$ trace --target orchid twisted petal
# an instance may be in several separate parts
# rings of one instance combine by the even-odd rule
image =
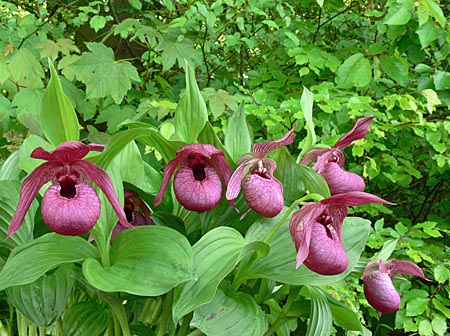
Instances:
[[[221,178],[226,188],[231,175],[231,169],[224,157],[224,153],[213,146],[209,144],[189,144],[178,150],[175,158],[168,162],[164,170],[163,180],[160,190],[156,196],[154,202],[155,207],[160,204],[173,174],[175,173],[174,182],[174,190],[177,200],[187,209],[193,211],[202,212],[213,209],[220,201],[222,194],[222,187]]]
[[[342,168],[345,162],[345,158],[342,150],[350,145],[354,141],[364,138],[368,132],[371,121],[375,117],[365,117],[359,119],[351,130],[343,135],[335,144],[332,148],[328,149],[320,148],[311,149],[302,159],[300,163],[307,165],[316,160],[314,169],[324,177],[328,185],[332,195],[354,191],[363,191],[365,187],[364,180],[356,174],[343,170]]]
[[[252,148],[252,154],[247,154],[240,157],[238,163],[239,165],[231,177],[227,190],[226,195],[227,200],[234,206],[234,200],[238,197],[242,186],[244,198],[251,209],[263,216],[268,217],[274,217],[281,211],[284,205],[283,190],[281,182],[273,176],[276,167],[276,163],[273,159],[265,158],[267,154],[275,149],[292,143],[294,139],[294,129],[290,129],[284,136],[277,140],[254,144]],[[245,174],[248,167],[250,167],[247,173]]]
[[[376,309],[380,313],[393,313],[399,308],[400,302],[400,297],[392,282],[392,277],[396,274],[401,274],[417,276],[425,280],[430,281],[424,275],[423,271],[418,266],[411,262],[407,261],[393,259],[389,262],[379,259],[367,263],[363,274],[364,288],[364,293],[366,298],[370,305]]]
[[[374,195],[363,192],[356,191],[350,193],[334,195],[317,203],[308,203],[302,206],[302,208],[293,214],[290,223],[290,231],[293,242],[297,251],[297,268],[303,264],[313,271],[320,274],[327,275],[334,275],[342,273],[347,269],[348,261],[343,245],[342,236],[342,224],[348,212],[347,207],[376,202],[377,203],[392,204]]]
[[[65,235],[79,235],[88,232],[95,224],[100,214],[100,203],[97,193],[86,181],[92,181],[103,191],[119,218],[120,223],[128,227],[132,227],[128,222],[115,193],[111,180],[106,172],[92,163],[82,159],[91,151],[89,146],[77,141],[70,141],[60,144],[54,151],[49,152],[40,147],[36,148],[31,154],[31,157],[48,161],[36,168],[23,182],[21,189],[19,201],[16,211],[10,223],[7,238],[15,233],[20,227],[33,200],[41,188],[48,182],[52,182],[52,186],[45,192],[42,202],[41,209],[44,223],[56,232]]]

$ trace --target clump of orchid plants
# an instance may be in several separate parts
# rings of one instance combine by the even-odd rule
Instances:
[[[342,225],[344,220],[347,215],[349,206],[355,206],[370,203],[392,204],[374,195],[368,193],[356,191],[336,195],[323,199],[319,202],[313,202],[303,205],[300,210],[294,213],[290,222],[290,231],[293,242],[297,251],[297,268],[303,264],[314,272],[325,275],[334,275],[342,273],[347,269],[348,263],[348,259],[344,249],[342,238]]]
[[[342,150],[350,145],[354,141],[364,138],[368,132],[371,121],[375,117],[365,117],[357,120],[353,128],[339,139],[332,148],[314,148],[307,152],[300,162],[301,163],[307,165],[316,160],[314,169],[323,176],[327,183],[332,195],[354,191],[364,191],[365,185],[363,178],[354,173],[346,171],[342,168],[345,162],[345,158]]]
[[[266,157],[266,155],[275,149],[292,143],[294,138],[293,128],[284,135],[284,136],[277,140],[254,144],[251,150],[252,154],[246,154],[239,158],[237,167],[230,180],[226,194],[226,198],[233,203],[243,188],[243,196],[250,208],[259,214],[266,217],[273,217],[280,213],[284,205],[283,190],[281,182],[273,176],[276,166],[276,162],[272,159]],[[244,177],[245,171],[250,165],[250,168]]]
[[[222,180],[226,189],[231,175],[231,169],[224,157],[224,153],[212,145],[196,143],[186,145],[177,151],[176,157],[170,161],[166,165],[160,190],[156,196],[154,202],[155,207],[160,204],[173,174],[175,173],[173,184],[174,192],[177,199],[185,208],[192,211],[201,212],[207,211],[213,209],[219,202],[222,196]]]
[[[92,148],[88,145],[75,141],[69,141],[60,144],[54,151],[49,152],[40,147],[36,148],[31,154],[32,158],[41,159],[47,161],[36,168],[23,182],[21,189],[19,201],[16,211],[10,223],[8,231],[8,237],[15,233],[20,227],[33,200],[39,191],[46,183],[51,182],[51,186],[46,190],[42,199],[41,210],[44,223],[52,230],[63,235],[80,235],[88,232],[96,223],[99,217],[101,208],[99,198],[94,188],[86,182],[92,181],[101,189],[111,204],[118,217],[121,224],[126,227],[133,227],[128,222],[123,209],[115,193],[111,179],[106,172],[94,164],[83,159]]]
[[[364,290],[365,296],[370,305],[377,310],[380,314],[385,313],[393,313],[399,308],[400,302],[400,297],[392,282],[392,278],[396,274],[410,275],[417,276],[423,279],[428,280],[424,275],[423,271],[415,264],[408,261],[391,259],[393,260],[387,262],[381,259],[370,261],[366,266],[363,274]]]

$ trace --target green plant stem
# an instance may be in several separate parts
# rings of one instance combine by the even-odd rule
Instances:
[[[188,334],[188,331],[190,327],[190,321],[192,320],[193,314],[192,312],[185,316],[184,316],[182,324],[177,333],[178,336],[183,336]]]
[[[193,331],[186,336],[198,336],[204,334],[198,329],[197,329]]]
[[[173,291],[171,290],[166,294],[163,311],[160,319],[156,336],[164,336],[167,323],[171,315],[172,303],[173,295]]]
[[[274,334],[275,334],[276,330],[284,323],[285,323],[285,318],[290,309],[290,308],[297,297],[301,288],[298,286],[290,286],[287,300],[282,310],[275,321],[272,325],[264,335],[265,336],[270,336]]]
[[[131,334],[126,313],[122,303],[119,297],[118,296],[114,297],[111,295],[102,295],[102,298],[106,301],[114,315],[115,319],[117,319],[119,323],[121,331],[120,335],[125,336],[131,336]],[[117,331],[117,328],[114,329]]]

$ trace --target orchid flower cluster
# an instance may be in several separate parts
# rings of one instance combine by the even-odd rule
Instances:
[[[49,152],[40,147],[31,152],[31,157],[47,161],[36,168],[23,182],[18,206],[9,226],[8,237],[18,230],[34,198],[44,185],[51,182],[42,199],[41,209],[43,221],[51,230],[64,235],[80,235],[88,232],[95,226],[100,214],[100,201],[96,191],[88,182],[96,184],[111,204],[119,219],[112,233],[111,242],[121,231],[135,226],[152,224],[149,207],[141,200],[138,194],[128,190],[124,191],[125,201],[123,208],[119,203],[110,178],[106,172],[84,158],[93,147],[80,142],[70,141],[60,144],[54,151]],[[276,217],[284,207],[283,185],[274,175],[277,165],[273,159],[265,157],[273,150],[294,143],[294,129],[290,129],[281,139],[254,144],[250,153],[240,157],[237,169],[233,172],[226,160],[223,152],[210,144],[188,144],[178,150],[175,157],[165,166],[161,187],[153,202],[155,207],[160,204],[173,176],[173,188],[175,197],[186,209],[200,213],[214,209],[222,198],[223,190],[231,206],[236,207],[234,202],[242,189],[242,195],[250,209],[265,217]],[[323,176],[329,187],[331,196],[316,202],[308,202],[292,215],[289,226],[290,232],[297,253],[296,268],[303,264],[311,270],[322,275],[336,275],[348,270],[348,260],[342,240],[342,226],[349,207],[370,203],[393,204],[365,191],[365,181],[357,174],[343,170],[345,159],[342,150],[355,141],[365,137],[373,117],[366,117],[358,120],[352,129],[343,136],[330,148],[312,148],[299,163],[308,165],[315,161],[314,170]],[[393,312],[399,307],[399,297],[390,280],[395,273],[415,275],[425,279],[421,270],[411,262],[393,260],[389,263],[379,260],[368,263],[363,275],[365,295],[369,303],[381,313]]]

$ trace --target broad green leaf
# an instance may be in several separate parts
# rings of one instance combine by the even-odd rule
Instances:
[[[388,25],[405,25],[410,20],[412,12],[413,12],[414,0],[405,0],[403,1],[398,1],[390,5],[388,9],[388,13],[385,18],[384,23]]]
[[[38,208],[38,204],[37,200],[34,200],[28,211],[26,216],[20,229],[8,239],[5,239],[8,231],[9,224],[14,214],[18,204],[21,184],[17,181],[12,181],[2,180],[0,183],[0,246],[5,246],[11,249],[16,246],[31,241],[33,238],[34,216]]]
[[[97,251],[95,247],[80,237],[68,236],[59,235],[55,233],[49,233],[30,242],[20,245],[13,249],[0,273],[0,290],[13,286],[21,285],[30,283],[39,278],[48,271],[66,263],[80,262],[88,258],[93,258],[97,257]]]
[[[232,296],[228,296],[223,292],[219,288],[211,302],[201,306],[194,311],[194,315],[190,325],[200,330],[206,335],[224,336],[229,335],[252,336],[259,336],[264,334],[265,328],[265,323],[264,316],[260,307],[256,303],[251,295],[239,292]]]
[[[56,148],[41,137],[32,134],[24,140],[19,150],[19,167],[27,173],[31,173],[34,169],[40,165],[46,161],[38,159],[32,158],[30,156],[32,151],[38,147],[41,147],[47,151],[51,151]]]
[[[187,143],[193,143],[195,141],[207,122],[208,115],[206,106],[197,84],[194,70],[186,60],[185,69],[185,74],[186,88],[177,106],[175,113],[175,126],[177,135],[179,136],[181,140]]]
[[[116,132],[128,120],[132,120],[136,115],[136,111],[133,107],[129,105],[121,106],[113,104],[109,106],[101,111],[96,119],[96,123],[98,124],[106,122],[107,126],[107,131],[112,134]]]
[[[296,252],[288,227],[288,221],[276,232],[268,242],[270,249],[269,254],[264,258],[254,260],[245,272],[242,273],[242,280],[247,279],[265,278],[288,284],[297,285],[313,285],[318,286],[331,284],[345,278],[353,269],[357,264],[370,232],[370,221],[356,217],[348,217],[344,220],[343,227],[343,236],[344,248],[348,257],[349,263],[347,270],[339,275],[329,276],[320,275],[310,270],[303,265],[296,270]],[[276,217],[269,219],[260,219],[249,229],[246,235],[246,240],[251,242],[265,239],[268,233],[284,215],[283,211],[281,214]]]
[[[9,78],[10,74],[8,67],[8,64],[6,63],[6,59],[3,52],[0,55],[0,85],[2,84]]]
[[[112,97],[116,104],[120,104],[131,87],[132,82],[140,82],[139,76],[135,67],[128,61],[115,60],[113,50],[101,43],[95,43],[91,42],[86,44],[90,51],[83,53],[81,57],[69,66],[75,71],[77,77],[86,84],[86,98],[103,98],[108,96]]]
[[[181,41],[176,41],[164,40],[157,46],[156,51],[162,51],[162,55],[161,55],[163,67],[163,71],[166,71],[173,67],[177,61],[180,68],[184,66],[185,60],[189,63],[194,65],[201,64],[202,61],[200,55],[197,50],[196,50],[192,41],[188,39],[184,39]]]
[[[450,89],[450,72],[447,72],[436,70],[433,76],[433,80],[435,87],[436,90],[445,90]]]
[[[439,38],[440,32],[441,32],[439,28],[434,25],[435,24],[429,21],[421,26],[416,30],[416,34],[418,35],[419,39],[422,49],[426,48],[427,47],[434,41]]]
[[[249,153],[251,149],[252,142],[246,119],[245,113],[245,109],[243,104],[241,104],[238,109],[234,112],[229,121],[227,130],[225,136],[225,145],[232,158],[234,162],[237,162],[238,158],[244,154]]]
[[[54,273],[43,276],[31,283],[23,285],[10,287],[7,290],[8,300],[25,316],[32,322],[41,327],[49,327],[62,315],[75,282],[75,274],[74,276],[72,265],[65,265],[58,268]]]
[[[42,131],[49,141],[51,143],[56,147],[61,143],[67,141],[79,141],[79,127],[77,116],[69,100],[63,90],[56,70],[51,62],[49,62],[51,75],[49,83],[42,99],[41,112],[40,116]]]
[[[204,99],[208,104],[210,108],[212,116],[215,118],[219,118],[225,111],[225,107],[228,106],[232,111],[236,111],[239,107],[237,103],[235,98],[226,91],[221,89],[217,90],[209,87],[202,90],[202,95]]]
[[[234,268],[238,262],[241,251],[245,245],[245,240],[239,232],[229,227],[218,227],[208,232],[193,246],[194,254],[194,270],[196,278],[185,283],[175,288],[172,311],[174,322],[178,320],[199,306],[208,302],[213,298],[219,284]]]
[[[176,231],[167,227],[150,225],[152,226],[142,226],[126,230],[117,236],[112,245],[110,253],[110,266],[102,266],[98,259],[89,258],[83,264],[83,273],[90,284],[101,291],[110,292],[124,292],[137,295],[148,296],[157,296],[168,292],[176,286],[193,278],[192,266],[193,260],[192,249],[186,238]]]
[[[13,116],[15,112],[13,108],[12,109],[12,104],[10,100],[2,95],[0,95],[0,121],[2,121],[5,117],[9,116]]]
[[[450,270],[444,266],[442,265],[438,265],[433,269],[434,279],[440,283],[444,283],[448,280],[450,279]]]
[[[331,334],[332,324],[332,316],[331,309],[325,294],[321,289],[310,286],[305,287],[309,293],[309,296],[311,300],[311,311],[308,329],[306,335],[307,336],[328,336]]]
[[[10,59],[9,66],[9,71],[14,80],[17,85],[32,89],[36,89],[44,87],[41,79],[45,77],[43,69],[37,57],[27,48],[16,48],[14,52]]]
[[[90,301],[85,301],[83,302],[78,302],[69,307],[64,315],[63,325],[64,335],[67,336],[96,336],[103,335],[110,321],[110,315],[108,310],[102,305],[96,302]]]
[[[338,301],[328,294],[324,292],[323,294],[325,295],[328,301],[332,314],[334,323],[335,323],[345,329],[348,330],[362,331],[362,326],[357,314],[352,310],[341,302]]]
[[[388,76],[396,81],[402,85],[405,85],[407,80],[409,80],[409,73],[408,75],[409,68],[407,60],[402,57],[398,55],[382,55],[380,58],[380,64],[382,69]]]
[[[342,65],[337,69],[337,74],[336,81],[339,88],[347,89],[353,87],[363,87],[367,86],[370,82],[372,78],[372,70],[371,65],[369,60],[365,58],[363,54],[359,53],[353,55],[346,59]]]
[[[414,298],[408,301],[406,305],[406,316],[417,316],[423,314],[425,311],[429,306],[429,298],[422,298],[418,297],[420,298]]]
[[[224,153],[226,161],[229,163],[232,169],[236,166],[233,160],[227,150],[218,137],[213,128],[213,127],[209,121],[207,121],[204,128],[203,129],[199,134],[197,139],[199,143],[207,144],[211,144]]]
[[[313,94],[305,87],[303,87],[303,92],[301,98],[301,105],[303,114],[305,121],[305,125],[307,132],[307,136],[304,141],[302,150],[300,156],[304,155],[308,151],[315,145],[316,141],[316,136],[314,128],[314,123],[312,115],[313,107]]]
[[[299,170],[301,174],[304,184],[307,190],[311,193],[318,194],[326,198],[331,196],[328,186],[323,176],[318,173],[311,168],[307,166],[299,164]]]
[[[11,106],[16,108],[16,115],[18,120],[34,134],[39,135],[43,135],[40,117],[41,105],[44,91],[40,88],[35,89],[31,88],[24,88],[17,93],[12,101]]]

